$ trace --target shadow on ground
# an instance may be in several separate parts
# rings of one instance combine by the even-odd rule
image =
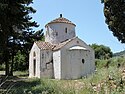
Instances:
[[[27,75],[23,75],[13,76],[8,76],[0,75],[0,94],[26,94],[31,91],[34,86],[35,88],[35,86],[40,84],[40,80],[38,79],[33,79],[35,80],[31,79],[28,79]],[[22,77],[24,78],[21,78]]]

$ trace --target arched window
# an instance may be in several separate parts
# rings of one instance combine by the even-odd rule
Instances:
[[[65,28],[65,33],[67,33],[67,28]]]
[[[34,51],[33,53],[33,57],[36,57],[36,53]]]
[[[56,36],[58,36],[58,32],[56,32]]]
[[[83,65],[85,62],[85,60],[83,58],[82,61]]]

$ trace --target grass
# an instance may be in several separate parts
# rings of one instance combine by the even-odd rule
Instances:
[[[91,75],[90,74],[87,78],[85,77],[81,78],[83,79],[73,80],[64,80],[46,79],[41,79],[35,78],[31,79],[27,78],[27,72],[16,72],[14,73],[14,77],[8,79],[5,81],[9,81],[6,83],[12,82],[13,84],[9,86],[12,86],[12,88],[8,89],[7,90],[8,86],[5,87],[5,89],[3,85],[1,88],[0,94],[4,93],[7,94],[125,94],[125,72],[122,70],[125,70],[125,59],[123,58],[113,58],[109,60],[97,60],[96,63],[97,68],[95,73]],[[109,63],[107,68],[107,62]],[[120,66],[117,65],[120,63]],[[14,78],[15,77],[17,78]]]

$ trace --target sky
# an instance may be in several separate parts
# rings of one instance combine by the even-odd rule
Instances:
[[[121,44],[117,39],[117,38],[113,36],[112,32],[110,31],[109,30],[105,22],[105,18],[103,12],[103,4],[101,4],[100,0],[34,0],[33,5],[32,3],[33,8],[37,10],[37,12],[36,13],[31,15],[33,18],[33,20],[37,21],[40,26],[39,26],[38,30],[43,28],[45,33],[45,29],[44,26],[49,22],[55,19],[56,18],[58,18],[61,13],[63,16],[71,21],[76,24],[76,36],[77,36],[88,44],[93,44],[95,43],[100,45],[104,45],[110,47],[112,52],[117,52],[125,50],[125,44]]]

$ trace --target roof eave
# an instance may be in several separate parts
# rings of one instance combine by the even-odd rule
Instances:
[[[49,24],[58,23],[64,23],[74,25],[75,27],[77,26],[73,23],[69,23],[63,22],[49,22],[51,23],[47,23],[45,26],[46,28]]]

